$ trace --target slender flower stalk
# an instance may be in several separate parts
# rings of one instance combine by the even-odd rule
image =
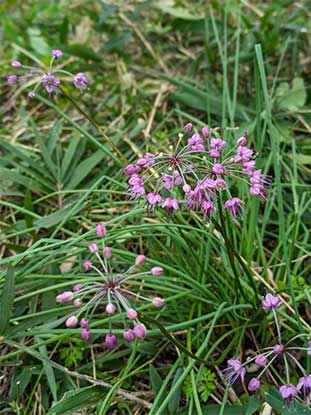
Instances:
[[[133,291],[133,286],[130,281],[139,279],[156,278],[163,274],[164,270],[158,266],[144,270],[140,268],[146,264],[147,258],[143,255],[138,255],[135,260],[134,265],[132,265],[124,271],[124,267],[120,273],[115,269],[112,249],[105,244],[105,240],[107,231],[103,224],[98,224],[95,229],[97,237],[101,240],[102,246],[92,241],[89,245],[89,251],[95,260],[86,260],[81,267],[87,272],[94,272],[98,275],[98,279],[89,282],[76,284],[73,286],[72,291],[66,291],[58,295],[55,300],[59,303],[72,303],[76,310],[66,320],[66,327],[75,327],[80,323],[81,331],[80,335],[82,340],[87,341],[92,337],[91,324],[99,313],[104,313],[109,319],[109,333],[104,337],[103,342],[104,346],[110,351],[117,346],[119,340],[112,331],[112,322],[111,317],[118,313],[121,313],[124,327],[123,339],[128,342],[132,342],[136,338],[141,340],[145,338],[147,334],[147,330],[144,324],[140,321],[138,312],[135,307],[131,302],[133,298],[146,301],[154,307],[160,309],[165,305],[165,300],[157,296],[150,298],[141,295]]]

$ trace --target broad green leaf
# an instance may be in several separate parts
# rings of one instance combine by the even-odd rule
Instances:
[[[153,392],[154,392],[154,396],[156,397],[163,383],[163,381],[161,377],[156,369],[153,365],[150,365],[149,368],[149,376]]]
[[[253,415],[259,408],[262,403],[261,400],[258,399],[256,395],[252,395],[249,399],[247,407],[245,413],[245,415]]]
[[[35,225],[39,228],[49,228],[61,222],[65,219],[72,208],[72,206],[74,202],[73,202],[61,209],[60,209],[55,212],[51,214],[41,218],[34,222]]]
[[[14,269],[10,264],[7,269],[7,272],[5,277],[3,286],[2,291],[0,297],[0,335],[4,335],[7,330],[12,312],[13,303],[15,295],[15,274]]]
[[[98,151],[88,158],[80,163],[76,168],[75,171],[68,184],[66,184],[66,189],[75,189],[83,180],[93,169],[98,163],[102,161],[104,157],[106,157],[102,150],[98,150]]]
[[[31,45],[34,51],[40,55],[49,55],[51,51],[50,47],[42,36],[41,31],[36,28],[28,28],[27,32],[28,32],[29,37]]]
[[[295,111],[304,106],[307,97],[306,90],[303,79],[301,78],[293,78],[291,89],[288,83],[282,82],[278,87],[275,94],[277,106],[282,110]]]
[[[14,376],[10,383],[9,399],[11,400],[15,400],[19,398],[24,392],[31,379],[32,375],[33,367],[24,367],[20,372]]]
[[[183,370],[182,368],[178,368],[175,375],[171,386],[171,390],[175,389],[170,400],[168,404],[168,409],[170,414],[176,414],[179,405],[181,394],[181,390],[182,386],[181,385],[176,388],[174,388],[174,386],[183,372]]]
[[[97,386],[91,386],[89,387],[81,388],[77,390],[73,391],[66,392],[61,400],[54,405],[49,411],[46,415],[66,415],[73,414],[74,412],[84,408],[90,409],[90,406],[97,403],[98,400],[103,398],[106,393],[104,389]]]

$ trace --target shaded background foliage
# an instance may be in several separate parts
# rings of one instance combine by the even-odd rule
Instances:
[[[0,131],[1,221],[1,292],[14,292],[14,302],[10,325],[3,330],[6,341],[1,343],[1,373],[0,382],[2,413],[22,414],[95,413],[99,414],[164,413],[256,413],[266,400],[278,414],[286,412],[274,391],[265,391],[261,398],[249,398],[241,386],[227,393],[218,375],[227,358],[269,345],[274,337],[269,318],[250,310],[254,293],[241,276],[249,298],[249,303],[238,297],[231,282],[232,277],[219,235],[195,215],[177,214],[172,220],[163,215],[147,216],[143,206],[134,206],[123,196],[127,181],[121,175],[121,166],[106,156],[109,146],[62,94],[49,101],[27,100],[25,90],[8,88],[5,77],[12,59],[48,61],[51,49],[60,47],[73,71],[86,71],[91,87],[82,96],[75,92],[74,97],[85,110],[91,114],[129,161],[144,152],[166,147],[188,120],[201,125],[239,126],[241,131],[249,130],[252,146],[261,153],[261,168],[275,178],[266,204],[249,201],[240,226],[234,226],[235,244],[253,270],[260,295],[269,287],[281,291],[290,309],[281,312],[287,337],[310,330],[300,319],[309,320],[310,310],[310,137],[310,6],[309,2],[185,1],[91,1],[28,1],[3,1],[0,6],[1,26],[1,127]],[[196,353],[207,339],[202,355],[207,363],[195,362],[151,324],[149,337],[142,343],[131,348],[124,345],[112,354],[103,350],[100,337],[106,326],[105,318],[96,332],[98,339],[90,349],[82,345],[76,330],[63,330],[64,313],[56,306],[55,295],[77,278],[83,278],[80,267],[88,241],[93,237],[92,226],[99,221],[108,222],[110,241],[120,258],[127,261],[140,251],[165,268],[166,274],[145,288],[167,297],[167,306],[159,316],[149,310],[146,315],[159,320],[190,352]],[[4,285],[7,263],[15,266],[15,289]],[[93,386],[80,374],[95,377],[113,387]],[[131,395],[125,398],[124,389]]]

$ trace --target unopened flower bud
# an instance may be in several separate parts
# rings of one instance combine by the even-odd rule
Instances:
[[[88,260],[84,262],[83,265],[83,269],[86,271],[90,271],[92,267],[92,265],[91,261]]]
[[[86,341],[90,339],[91,335],[91,331],[87,329],[82,329],[80,336],[83,341]]]
[[[56,301],[59,303],[63,303],[72,301],[73,299],[73,292],[69,291],[65,291],[56,297]]]
[[[127,310],[127,315],[130,320],[134,320],[136,319],[138,314],[137,315],[137,311],[131,308]]]
[[[104,257],[109,259],[110,258],[112,257],[112,249],[109,247],[104,247],[103,250],[103,255]]]
[[[183,188],[184,193],[188,193],[191,192],[191,186],[189,184],[185,184],[184,183]]]
[[[88,320],[84,319],[83,318],[80,322],[80,327],[84,329],[88,328],[89,322]]]
[[[79,308],[82,304],[82,300],[78,298],[74,300],[73,303],[74,307]]]
[[[76,284],[73,288],[73,292],[77,292],[81,289],[83,285],[81,284]]]
[[[92,242],[92,243],[89,244],[89,249],[90,253],[94,254],[94,253],[98,252],[98,248],[97,244]]]
[[[209,131],[208,127],[203,127],[201,131],[202,131],[202,133],[205,137],[209,137],[211,134],[210,129]]]
[[[267,357],[264,355],[260,355],[256,357],[255,362],[257,365],[262,367],[266,365],[267,361]]]
[[[157,308],[162,308],[164,306],[165,302],[166,301],[162,298],[160,297],[156,297],[152,299],[152,304]]]
[[[191,132],[191,131],[193,127],[192,123],[187,123],[184,127],[184,132],[188,133]]]
[[[70,328],[75,327],[78,323],[78,319],[74,316],[72,316],[68,318],[65,323],[66,327]]]
[[[144,339],[147,333],[147,331],[145,325],[141,323],[134,325],[134,332],[136,337],[140,339]]]
[[[107,231],[106,230],[105,226],[102,224],[100,223],[96,225],[96,233],[99,238],[104,238],[106,234]]]
[[[155,276],[158,276],[163,274],[164,272],[164,271],[161,267],[155,266],[157,267],[153,267],[151,270],[151,274]]]
[[[19,68],[23,65],[18,61],[13,61],[11,64],[12,67],[17,68]]]
[[[107,303],[105,310],[107,314],[111,315],[115,313],[116,309],[115,305],[111,303],[109,303],[108,305]]]
[[[130,330],[126,330],[123,332],[123,336],[124,340],[128,341],[129,342],[133,342],[135,338],[135,334],[133,330],[129,329]]]
[[[251,392],[255,392],[259,389],[261,384],[260,385],[260,380],[257,378],[252,378],[249,383],[248,386],[248,390]]]
[[[135,265],[139,266],[140,265],[144,264],[145,260],[146,260],[146,256],[144,255],[138,255],[135,260]]]
[[[107,334],[104,339],[104,344],[108,350],[112,350],[117,344],[118,342],[117,337],[113,334]]]

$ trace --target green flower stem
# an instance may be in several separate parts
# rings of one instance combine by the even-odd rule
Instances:
[[[235,281],[237,288],[240,292],[243,297],[246,301],[246,302],[250,302],[246,295],[241,284],[239,277],[239,273],[236,267],[235,260],[235,253],[233,249],[233,246],[227,234],[225,221],[224,214],[222,207],[222,203],[220,199],[218,199],[218,209],[220,220],[220,226],[218,222],[214,221],[213,222],[215,225],[218,231],[220,232],[224,239],[225,245],[228,255],[231,268],[235,277]],[[254,309],[256,309],[256,305],[254,303],[253,305]]]
[[[93,118],[85,111],[83,109],[70,94],[67,93],[63,88],[59,87],[58,87],[61,91],[66,97],[76,108],[96,129],[100,134],[110,145],[117,155],[122,159],[124,163],[128,164],[129,162],[126,158],[118,148],[108,136],[103,132],[101,128]]]

